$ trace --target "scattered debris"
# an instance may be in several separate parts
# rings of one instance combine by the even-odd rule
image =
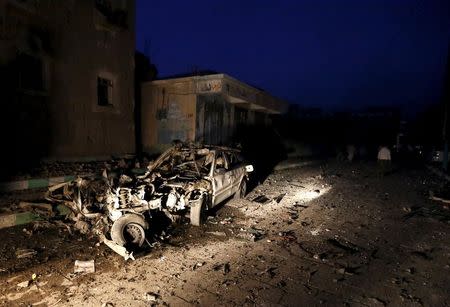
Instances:
[[[297,220],[299,217],[299,215],[297,211],[289,211],[288,214],[289,214],[289,218],[293,220]]]
[[[106,245],[118,254],[122,256],[122,258],[123,256],[125,261],[129,259],[134,260],[135,260],[134,255],[133,257],[133,252],[128,252],[128,251],[125,247],[121,246],[114,242],[105,238],[103,241],[105,244]]]
[[[283,193],[279,195],[272,199],[277,203],[280,203],[282,199],[283,199],[286,194],[287,193]]]
[[[368,298],[370,302],[376,305],[378,305],[387,306],[387,302],[386,301],[376,297],[370,297]]]
[[[336,239],[338,238],[332,238],[327,240],[327,242],[333,246],[341,249],[352,254],[360,251],[360,248],[353,244],[353,243],[346,241],[348,242],[341,242],[343,241]]]
[[[31,281],[29,280],[22,282],[18,284],[17,285],[18,288],[25,288],[29,287],[29,286],[31,283]]]
[[[231,270],[230,268],[230,264],[229,263],[225,263],[223,267],[223,272],[224,274],[228,274]]]
[[[34,257],[37,253],[38,252],[33,249],[17,249],[15,254],[18,259],[23,258],[30,258]]]
[[[306,188],[305,186],[293,183],[289,183],[289,185],[296,187],[307,189]]]
[[[319,254],[314,254],[313,257],[314,259],[322,261],[326,261],[328,256],[328,254],[326,253],[321,253]]]
[[[222,263],[218,264],[215,264],[212,269],[215,271],[217,271],[222,270],[222,271],[224,275],[228,274],[231,270],[230,265],[229,263]]]
[[[290,230],[291,231],[287,231],[279,232],[278,235],[283,240],[288,242],[292,242],[297,241],[297,238],[294,231]]]
[[[321,230],[319,227],[318,229],[312,230],[310,231],[311,235],[316,236],[318,236],[320,234]],[[303,221],[302,224],[303,226]]]
[[[19,202],[18,207],[19,208],[23,210],[32,211],[36,212],[39,214],[48,215],[52,215],[53,213],[53,209],[51,204],[45,203],[37,203],[27,202],[21,201],[23,202]]]
[[[429,198],[432,200],[439,201],[448,204],[450,203],[449,195],[450,196],[448,189],[447,191],[441,192],[437,192],[439,194],[435,195],[436,192],[433,191],[429,191]]]
[[[223,225],[230,224],[233,222],[233,218],[231,217],[227,217],[225,218],[219,222]]]
[[[237,236],[240,238],[245,239],[250,241],[255,242],[263,238],[265,234],[265,231],[258,229],[251,227],[253,228],[248,228],[247,230],[241,229],[241,231]]]
[[[434,259],[427,253],[431,252],[431,250],[427,250],[425,251],[412,251],[411,254],[413,256],[420,258],[424,260],[430,260]]]
[[[228,235],[225,232],[221,231],[210,231],[212,232],[207,232],[205,233],[209,234],[219,237],[225,237]]]
[[[272,279],[276,276],[275,270],[276,272],[277,268],[275,267],[270,267],[268,268],[264,271],[261,273],[261,275],[266,274]]]
[[[95,262],[94,260],[84,261],[76,260],[75,262],[74,269],[74,273],[95,273]]]
[[[269,198],[265,195],[260,195],[254,198],[252,201],[255,202],[263,204],[267,204],[272,201],[278,203],[283,199],[286,194],[287,193],[283,193],[276,196],[277,197]]]
[[[308,205],[299,204],[297,201],[293,206],[297,208],[297,207],[304,208],[305,209],[309,207]]]
[[[83,220],[80,219],[75,222],[74,227],[75,228],[82,234],[86,234],[90,232],[91,225],[87,222]]]
[[[260,195],[256,197],[251,201],[260,203],[264,204],[268,203],[270,200],[267,196],[263,195]]]
[[[401,292],[400,296],[402,299],[403,300],[408,300],[408,301],[416,303],[422,306],[423,306],[423,303],[421,299],[408,293],[409,292],[405,289],[401,289]]]
[[[144,297],[146,301],[154,303],[157,302],[160,297],[160,295],[156,293],[152,292],[148,292],[144,294]]]
[[[196,270],[197,268],[201,267],[207,263],[205,262],[199,262],[195,264],[192,268],[192,270]]]
[[[360,267],[358,266],[356,267],[342,267],[336,270],[337,273],[345,275],[357,275],[360,273],[357,271]]]

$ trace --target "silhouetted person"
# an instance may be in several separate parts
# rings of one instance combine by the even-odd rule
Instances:
[[[380,146],[377,157],[378,161],[379,175],[383,176],[390,171],[391,165],[391,153],[390,149],[386,146]]]
[[[353,161],[355,157],[356,149],[354,145],[347,145],[347,159],[350,163],[351,162]]]

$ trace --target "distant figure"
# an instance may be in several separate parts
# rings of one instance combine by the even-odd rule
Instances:
[[[354,145],[348,145],[347,148],[347,160],[350,162],[352,162],[355,156],[356,149]]]
[[[382,177],[383,176],[389,171],[390,171],[391,163],[391,152],[389,148],[385,146],[381,146],[378,152],[378,158],[377,156],[379,168],[379,173]]]

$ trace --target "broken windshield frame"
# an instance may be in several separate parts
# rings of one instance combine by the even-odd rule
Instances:
[[[159,172],[165,175],[171,175],[176,172],[182,176],[179,177],[202,177],[210,175],[213,158],[213,152],[207,149],[195,150],[197,149],[182,149],[180,150],[172,150],[163,154],[152,167],[152,170]]]

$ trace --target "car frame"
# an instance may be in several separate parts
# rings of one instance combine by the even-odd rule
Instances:
[[[174,222],[188,215],[192,225],[199,226],[204,222],[207,211],[231,197],[242,198],[246,193],[248,176],[253,170],[253,166],[246,163],[239,150],[227,147],[205,145],[190,143],[177,143],[158,157],[155,161],[150,163],[145,174],[140,176],[123,174],[114,178],[104,173],[101,178],[78,178],[69,182],[50,187],[46,197],[49,201],[66,204],[73,211],[72,218],[78,224],[100,236],[104,243],[127,259],[133,256],[128,250],[140,247],[146,241],[145,233],[152,225],[153,212],[162,211]]]
[[[191,224],[198,226],[202,222],[205,212],[221,203],[232,196],[236,198],[241,198],[245,196],[247,186],[248,174],[253,171],[253,166],[246,163],[240,154],[240,150],[232,148],[220,146],[209,146],[180,144],[171,148],[165,152],[153,163],[149,167],[149,172],[142,178],[146,178],[156,173],[160,174],[164,164],[171,160],[175,154],[185,151],[191,155],[196,154],[201,157],[198,160],[203,160],[204,165],[196,165],[197,168],[209,166],[203,173],[199,173],[196,179],[192,179],[198,184],[193,184],[186,195],[196,191],[202,196],[190,203],[189,199],[185,199],[183,203],[189,203]],[[167,182],[164,186],[170,186],[176,188],[181,188],[184,186],[175,178]],[[189,160],[181,164],[192,163],[197,163],[196,159]]]

